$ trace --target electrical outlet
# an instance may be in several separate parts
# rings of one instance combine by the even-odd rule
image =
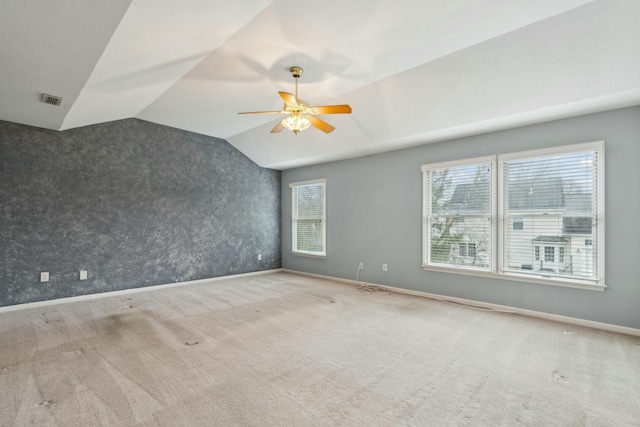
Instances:
[[[49,272],[41,272],[40,275],[40,282],[48,282],[49,280]]]
[[[260,254],[258,254],[258,260],[262,260],[262,255]]]
[[[383,264],[382,265],[382,271],[385,272],[387,271],[387,264],[385,263]]]
[[[359,268],[361,271],[364,267],[363,266],[363,262],[360,262],[359,264]]]
[[[85,270],[80,270],[79,275],[79,280],[87,280],[88,274],[89,273]]]

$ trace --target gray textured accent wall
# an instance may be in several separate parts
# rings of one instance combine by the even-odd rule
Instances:
[[[135,119],[129,119],[60,132],[51,131],[0,121],[0,306],[8,305],[272,269],[281,267],[280,218],[280,172],[261,168],[225,141]],[[38,274],[43,271],[50,272],[50,283],[40,283]],[[88,281],[79,281],[80,269],[88,270]]]
[[[638,222],[640,199],[638,188],[640,181],[640,107],[634,107],[420,146],[383,154],[284,171],[282,175],[283,247],[283,268],[355,280],[358,262],[365,262],[359,278],[364,281],[419,291],[499,304],[635,328],[640,328],[640,229]],[[602,292],[428,271],[421,269],[422,164],[585,142],[605,139],[606,211],[606,290]],[[291,195],[287,190],[290,182],[327,178],[327,260],[291,255]],[[388,272],[382,272],[382,263],[388,263]]]

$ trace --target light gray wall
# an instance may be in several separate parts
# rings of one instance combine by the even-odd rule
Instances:
[[[280,267],[280,172],[261,168],[225,141],[135,119],[129,119],[60,132],[45,130],[8,122],[0,122],[0,306],[272,269]],[[39,283],[40,271],[50,272],[50,283]],[[88,281],[79,281],[79,269],[88,269]]]
[[[510,306],[636,328],[640,328],[640,189],[640,107],[633,107],[421,146],[372,156],[289,170],[282,172],[282,249],[283,268],[355,280],[358,262],[365,262],[360,277],[362,281]],[[601,292],[427,271],[421,269],[421,164],[593,141],[605,139],[606,211],[606,290]],[[291,255],[291,196],[288,183],[326,177],[327,183],[327,259],[317,259]],[[388,263],[388,272],[382,272],[382,263]]]

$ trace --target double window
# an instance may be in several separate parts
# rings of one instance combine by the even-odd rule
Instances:
[[[467,243],[460,243],[459,246],[459,253],[461,257],[471,257],[471,258],[475,257],[476,253],[476,244],[471,242]]]
[[[291,183],[290,186],[292,193],[292,254],[325,257],[326,255],[326,180],[320,178],[319,180]]]
[[[423,268],[471,274],[489,275],[522,280],[587,288],[604,288],[604,223],[604,209],[603,142],[597,142],[427,165],[423,165]]]

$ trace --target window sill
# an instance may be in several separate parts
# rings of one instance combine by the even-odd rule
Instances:
[[[488,271],[474,270],[463,267],[442,267],[422,264],[422,269],[426,271],[432,271],[473,276],[530,283],[572,288],[595,291],[604,291],[607,285],[592,282],[551,277],[534,276],[514,273],[502,273],[500,274]]]
[[[303,252],[292,251],[291,254],[296,256],[300,256],[312,258],[321,259],[325,259],[327,258],[326,254],[317,254],[313,253]]]

